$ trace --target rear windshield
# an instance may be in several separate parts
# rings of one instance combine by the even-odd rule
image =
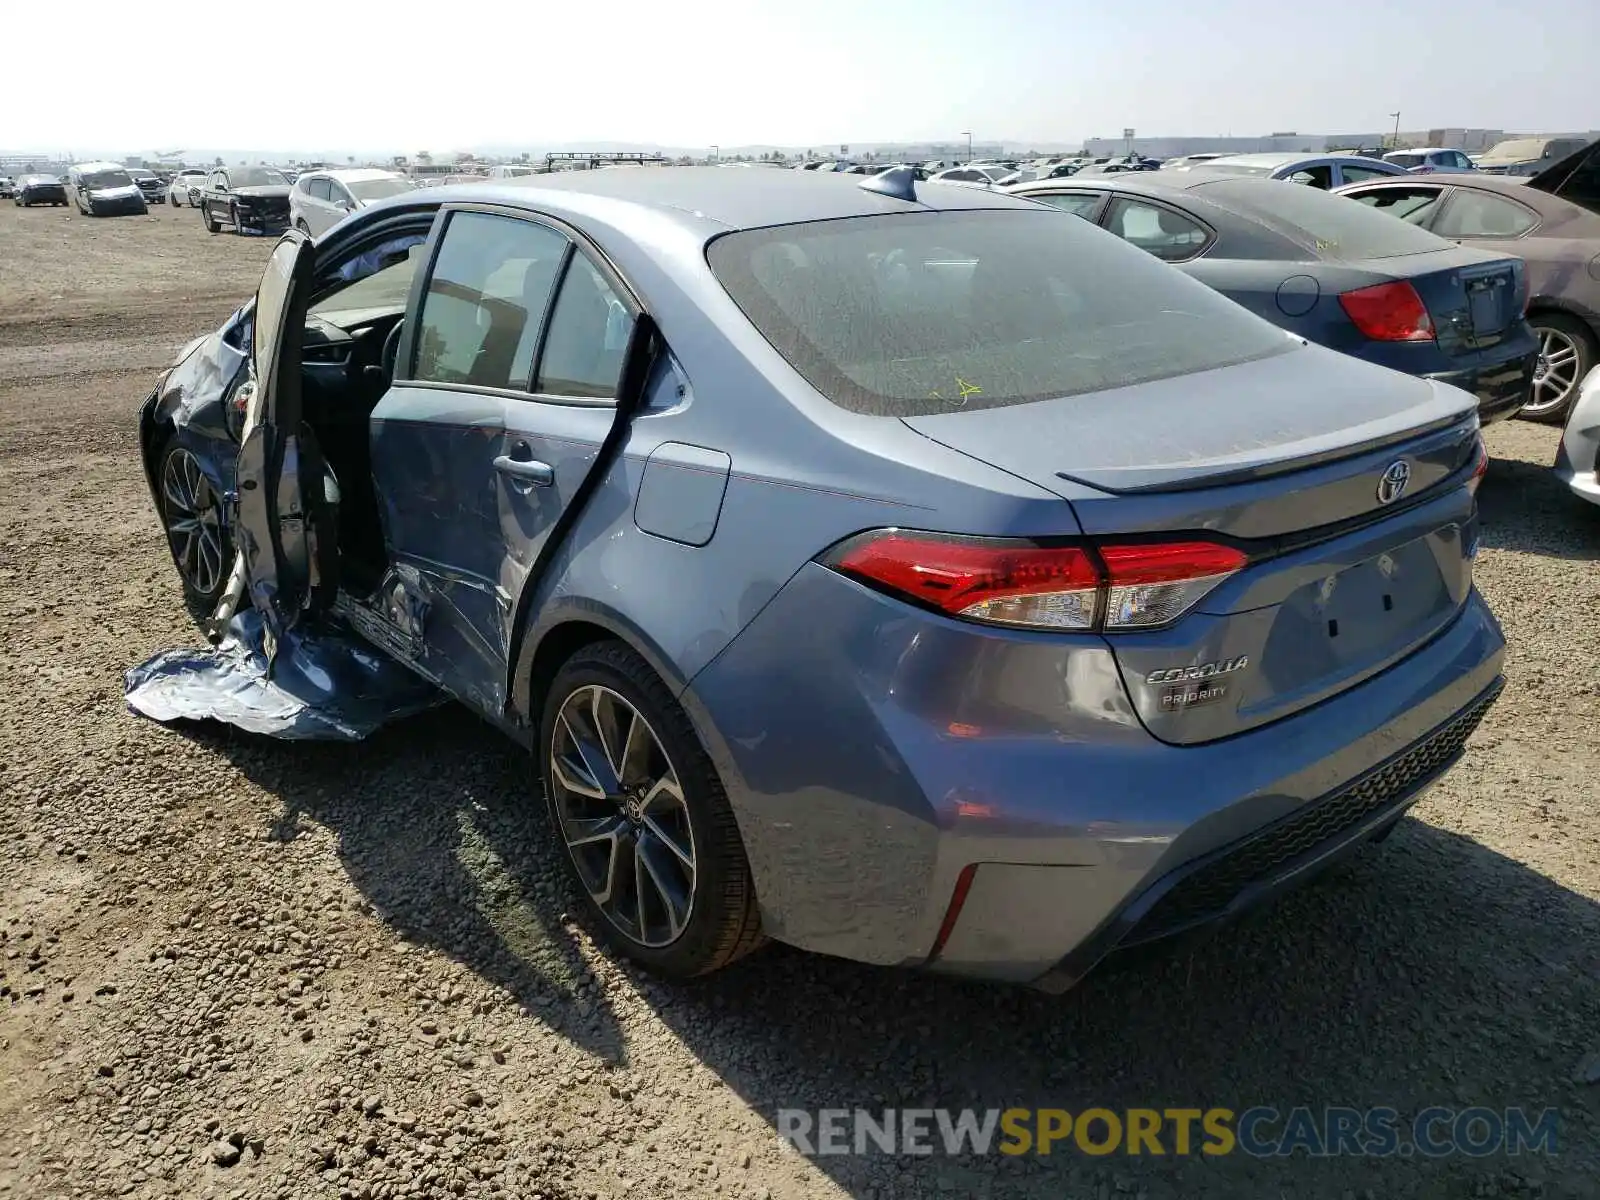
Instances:
[[[1291,349],[1291,342],[1281,331],[1162,262],[1077,218],[1057,211],[1016,210],[915,213],[808,223],[730,233],[712,242],[707,253],[712,271],[753,324],[815,389],[851,412],[900,417],[1003,406],[1109,389],[1231,365]]]
[[[1540,158],[1548,143],[1547,139],[1533,138],[1535,139],[1519,139],[1504,141],[1495,145],[1483,156],[1486,161],[1516,161]]]
[[[1323,259],[1341,260],[1390,258],[1447,248],[1448,244],[1433,234],[1363,204],[1313,188],[1282,182],[1261,183],[1245,180],[1221,180],[1200,184],[1194,189],[1202,198],[1242,210],[1289,234]]]
[[[1392,153],[1384,156],[1384,160],[1397,166],[1408,168],[1424,165],[1426,161],[1426,155],[1414,153]]]

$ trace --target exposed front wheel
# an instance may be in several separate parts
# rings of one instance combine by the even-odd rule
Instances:
[[[1553,424],[1564,424],[1582,381],[1597,359],[1596,341],[1592,333],[1580,320],[1562,313],[1537,313],[1528,320],[1539,340],[1539,356],[1536,364],[1530,398],[1519,414],[1527,419]]]
[[[221,225],[213,217],[209,208],[202,202],[201,209],[202,217],[208,232],[212,234],[220,233],[221,229]]]
[[[609,945],[661,975],[682,979],[717,970],[763,944],[749,864],[722,784],[684,713],[660,679],[638,655],[620,642],[602,642],[581,649],[560,669],[544,701],[539,754],[551,827],[564,845],[568,869],[581,890],[594,929]]]
[[[302,218],[296,220],[295,225],[296,229],[310,237],[310,232],[309,227],[305,220]]]
[[[184,447],[169,442],[162,452],[158,468],[160,511],[170,550],[187,594],[198,605],[213,607],[221,596],[235,555],[223,520],[221,499],[204,473],[196,456]]]

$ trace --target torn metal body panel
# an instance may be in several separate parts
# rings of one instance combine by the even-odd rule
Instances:
[[[252,607],[235,614],[222,641],[213,648],[165,650],[125,673],[125,699],[129,709],[158,722],[216,720],[250,732],[281,739],[355,741],[365,738],[384,724],[437,707],[448,699],[441,691],[347,629],[330,620],[288,631],[270,665],[265,654],[262,617]]]

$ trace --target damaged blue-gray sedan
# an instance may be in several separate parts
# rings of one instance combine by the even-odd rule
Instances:
[[[453,696],[523,743],[595,928],[623,953],[673,978],[719,969],[769,938],[854,959],[1065,988],[1112,951],[1217,923],[1388,830],[1452,763],[1501,686],[1502,633],[1472,583],[1477,485],[1487,464],[1470,394],[1306,345],[1104,230],[1019,198],[886,176],[661,169],[574,173],[412,192],[354,215],[315,243],[291,232],[275,248],[257,298],[166,373],[141,415],[143,460],[183,583],[232,657],[177,654],[130,678],[130,703],[160,718],[210,715],[289,736],[353,736],[434,696]]]

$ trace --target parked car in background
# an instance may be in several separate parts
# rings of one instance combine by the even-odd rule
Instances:
[[[1407,174],[1405,168],[1381,160],[1354,154],[1309,155],[1289,153],[1253,153],[1226,156],[1176,169],[1183,171],[1220,171],[1236,175],[1253,175],[1302,184],[1321,190],[1329,190],[1346,184],[1386,176]]]
[[[90,216],[145,215],[148,210],[143,193],[125,168],[111,162],[87,162],[72,166],[68,173],[68,190],[75,205],[82,214]]]
[[[1476,170],[1490,174],[1520,176],[1533,176],[1581,149],[1587,144],[1586,139],[1566,137],[1533,137],[1512,139],[1498,143],[1488,151],[1475,159]]]
[[[820,953],[1066,989],[1113,951],[1218,923],[1386,833],[1452,763],[1502,687],[1503,635],[1472,581],[1477,485],[1487,461],[1469,395],[1303,343],[1120,241],[1011,195],[890,178],[801,180],[770,172],[661,168],[407,194],[351,216],[317,244],[291,230],[273,252],[256,299],[160,379],[139,416],[141,457],[181,574],[204,562],[222,620],[236,603],[271,640],[279,679],[331,641],[420,673],[531,750],[555,837],[589,925],[617,951],[673,979],[710,973],[775,937]],[[224,530],[240,557],[217,557]]]
[[[1068,178],[1077,173],[1080,169],[1077,165],[1069,163],[1054,164],[1023,167],[996,180],[996,186],[1005,186],[1042,179]]]
[[[530,164],[498,164],[490,167],[487,176],[491,179],[508,179],[535,175],[541,173],[539,168]]]
[[[29,174],[21,177],[16,183],[13,196],[14,202],[18,207],[29,207],[35,205],[67,206],[68,201],[67,186],[58,177],[42,174]]]
[[[174,175],[167,188],[167,201],[174,207],[198,207],[200,194],[208,173],[202,169],[181,169]]]
[[[17,187],[16,181],[11,176],[0,175],[0,198],[15,198]]]
[[[1403,168],[1412,174],[1455,173],[1474,172],[1476,168],[1471,159],[1461,150],[1449,148],[1415,148],[1388,152],[1382,157],[1384,161]]]
[[[1524,263],[1509,253],[1466,248],[1311,188],[1286,188],[1271,180],[1206,172],[1161,172],[1021,185],[1010,191],[1075,213],[1164,260],[1290,332],[1367,361],[1456,386],[1476,395],[1483,424],[1512,415],[1527,401],[1539,345],[1523,317],[1528,285]]]
[[[1554,465],[1554,473],[1578,498],[1600,506],[1600,365],[1596,365],[1581,382],[1568,415]]]
[[[1476,173],[1437,180],[1382,180],[1345,187],[1340,194],[1461,244],[1517,255],[1527,264],[1529,284],[1528,319],[1541,346],[1530,398],[1521,416],[1562,425],[1575,399],[1580,382],[1600,360],[1600,146],[1598,142],[1532,178]]]
[[[297,228],[314,235],[323,233],[350,213],[382,199],[415,189],[414,182],[397,173],[379,169],[335,169],[310,172],[301,175],[289,193],[289,221]]]
[[[1006,176],[1013,173],[1014,169],[1002,164],[993,165],[977,163],[972,163],[943,169],[928,176],[930,182],[957,183],[972,187],[990,187]]]
[[[200,194],[200,211],[207,230],[212,233],[219,233],[223,224],[232,226],[236,234],[243,234],[248,228],[260,232],[276,232],[288,226],[290,185],[282,172],[275,168],[260,166],[215,168],[208,176]]]
[[[128,173],[144,197],[147,206],[165,202],[167,187],[153,171],[141,168],[128,168]]]

